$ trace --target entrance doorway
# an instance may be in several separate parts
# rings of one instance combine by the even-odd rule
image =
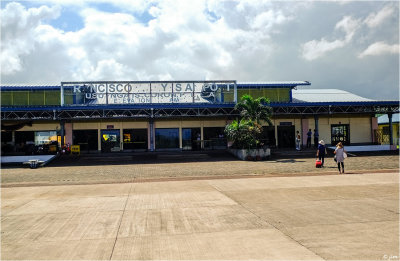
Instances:
[[[147,129],[124,129],[123,132],[123,150],[126,151],[143,151],[147,150],[148,146],[148,140]]]
[[[199,128],[182,128],[182,150],[200,150],[201,148],[201,129]]]
[[[156,128],[155,133],[156,150],[174,150],[179,149],[179,128]]]
[[[120,151],[120,130],[101,130],[101,151],[104,152],[113,152]]]
[[[76,145],[80,145],[80,149],[81,153],[84,152],[89,153],[90,151],[95,152],[97,152],[98,148],[98,130],[73,130],[73,144]]]
[[[264,126],[262,127],[261,142],[263,143],[269,147],[276,147],[275,134],[275,127],[273,126]]]
[[[281,148],[295,148],[295,126],[277,126],[278,142],[278,147]]]
[[[331,142],[332,146],[335,146],[338,142],[342,142],[343,145],[350,145],[350,135],[349,124],[332,124],[331,127]]]
[[[227,141],[224,135],[224,131],[225,127],[205,127],[203,128],[204,134],[204,149],[226,149],[227,147]]]

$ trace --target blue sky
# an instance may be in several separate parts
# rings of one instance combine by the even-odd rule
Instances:
[[[1,1],[1,80],[2,84],[58,84],[63,81],[118,80],[206,80],[234,79],[238,81],[280,81],[309,80],[313,86],[303,88],[342,89],[370,99],[386,100],[399,99],[399,3],[395,1],[226,1],[209,0],[183,1],[140,0],[132,1],[125,0],[104,1],[44,0],[40,1]]]

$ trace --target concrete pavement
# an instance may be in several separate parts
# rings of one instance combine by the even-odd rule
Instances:
[[[370,260],[388,260],[399,255],[399,173],[387,173],[313,176],[200,180],[112,184],[24,187],[1,188],[2,260],[36,259],[41,260],[162,260],[245,260],[252,259],[275,260],[341,260],[345,259]]]
[[[201,153],[178,153],[155,155],[150,153],[137,155],[124,154],[110,155],[95,155],[75,157],[66,156],[55,160],[45,167],[36,169],[22,168],[2,168],[1,173],[1,187],[49,185],[63,185],[72,184],[76,185],[101,183],[105,184],[110,183],[137,182],[153,180],[196,179],[252,177],[321,175],[338,175],[337,165],[333,160],[332,154],[326,159],[324,168],[315,168],[315,156],[302,157],[276,158],[265,161],[241,161],[236,159],[231,155],[225,152],[206,152]],[[386,155],[374,156],[364,156],[350,157],[346,159],[345,168],[347,174],[388,171],[394,172],[399,170],[399,155]],[[303,155],[303,150],[298,156]]]

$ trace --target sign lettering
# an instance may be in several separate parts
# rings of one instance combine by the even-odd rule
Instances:
[[[233,102],[234,90],[235,81],[219,81],[214,82],[108,82],[104,83],[94,82],[84,82],[62,83],[62,88],[66,88],[72,90],[66,94],[73,96],[73,104],[87,105],[90,104],[148,104],[153,103],[157,104],[162,103],[220,103]]]

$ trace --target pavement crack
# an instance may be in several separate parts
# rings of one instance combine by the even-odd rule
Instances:
[[[250,213],[255,216],[263,222],[267,223],[269,225],[274,228],[285,236],[289,238],[306,249],[313,253],[317,256],[321,258],[323,260],[327,260],[321,256],[307,247],[303,244],[289,235],[284,232],[276,226],[273,224],[269,222],[253,211],[231,197],[227,194],[222,191],[213,185],[210,185],[213,187],[222,194],[230,199],[235,202],[244,209]]]
[[[110,256],[109,260],[112,260],[112,258],[115,248],[121,226],[124,215],[126,211],[126,207],[130,196],[131,194],[132,188],[134,185],[135,184],[131,184],[131,186],[129,190],[129,192],[126,199],[122,215],[121,216],[118,226],[118,228],[116,234],[115,240],[113,246]]]

